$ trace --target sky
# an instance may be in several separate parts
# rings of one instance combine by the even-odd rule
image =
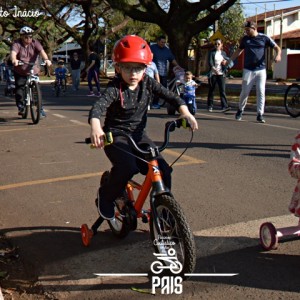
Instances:
[[[241,0],[242,5],[243,4],[245,15],[247,17],[255,16],[257,14],[255,13],[260,14],[265,12],[266,11],[273,11],[275,6],[275,10],[297,6],[300,6],[300,1],[298,0],[276,0],[246,0]]]

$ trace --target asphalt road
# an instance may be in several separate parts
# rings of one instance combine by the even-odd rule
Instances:
[[[139,223],[138,230],[121,240],[114,237],[106,224],[101,227],[98,235],[93,238],[91,246],[87,249],[81,245],[80,227],[83,222],[91,226],[97,217],[94,201],[101,173],[110,168],[110,164],[102,151],[92,150],[82,142],[90,134],[87,122],[88,111],[94,99],[87,96],[86,86],[76,93],[70,92],[63,97],[57,98],[53,96],[49,86],[45,85],[43,89],[44,103],[47,115],[38,125],[31,125],[29,120],[18,119],[12,98],[0,96],[0,152],[1,156],[0,205],[0,229],[19,249],[25,271],[45,292],[45,299],[148,299],[150,295],[132,291],[130,287],[151,290],[151,280],[146,277],[113,276],[114,273],[147,273],[154,258],[147,224]],[[173,167],[173,194],[183,208],[194,234],[197,248],[197,264],[195,273],[204,275],[194,276],[183,284],[181,295],[163,295],[157,290],[156,299],[253,299],[299,299],[300,240],[295,239],[280,243],[277,250],[263,251],[259,244],[258,235],[260,225],[266,221],[272,221],[276,227],[297,225],[298,219],[288,213],[287,208],[295,182],[289,175],[287,169],[290,146],[299,128],[298,120],[283,114],[268,112],[265,116],[267,124],[257,124],[254,110],[247,109],[241,122],[234,121],[234,111],[223,114],[216,110],[208,114],[202,106],[196,115],[200,126],[184,157]],[[167,115],[165,109],[149,111],[148,132],[154,141],[161,142],[164,123],[172,118]],[[189,131],[178,130],[172,134],[170,146],[165,152],[165,157],[170,164],[183,150],[190,138]],[[98,277],[94,273],[108,273],[112,276]],[[224,274],[219,277],[209,275],[213,273]],[[238,274],[232,277],[224,275],[231,273]]]

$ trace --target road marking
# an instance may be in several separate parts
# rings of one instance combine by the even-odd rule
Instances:
[[[296,226],[299,220],[300,219],[291,214],[273,217],[267,217],[262,219],[254,220],[227,225],[193,232],[195,236],[196,246],[199,252],[198,255],[202,257],[209,256],[242,249],[259,245],[259,230],[262,223],[267,222],[271,222],[277,228]]]
[[[52,114],[52,115],[57,117],[60,118],[66,118],[66,116],[59,114]]]
[[[71,180],[76,180],[80,179],[93,177],[100,176],[104,173],[102,172],[98,172],[96,173],[89,173],[76,175],[70,176],[61,177],[45,179],[17,183],[0,186],[0,190],[6,190],[16,188],[24,187],[28,186],[44,184],[58,182],[66,181]]]
[[[197,159],[193,157],[187,155],[183,155],[181,158],[185,159],[187,161],[183,162],[176,162],[175,166],[176,164],[177,166],[181,165],[193,164],[195,163],[200,164],[205,163],[205,161]],[[179,153],[173,150],[167,149],[163,151],[165,152],[163,153],[167,153],[172,156],[177,157],[180,155]]]
[[[87,123],[85,123],[80,121],[74,120],[70,120],[70,122],[71,122],[78,125],[85,126],[91,126]]]
[[[45,179],[30,181],[11,184],[5,185],[0,186],[0,190],[6,190],[10,189],[23,187],[28,186],[44,184],[56,182],[59,182],[71,180],[76,180],[84,178],[94,177],[96,176],[100,176],[104,173],[102,172],[98,172],[96,173],[92,173],[82,174],[70,176],[61,177]],[[179,163],[177,163],[173,166],[179,166],[193,164],[198,164],[205,163],[205,162],[183,154],[182,158],[186,159],[187,161]],[[167,152],[171,155],[178,156],[178,153],[174,151],[166,149],[165,152]],[[67,163],[71,161],[62,161],[64,162],[39,163],[44,164]]]

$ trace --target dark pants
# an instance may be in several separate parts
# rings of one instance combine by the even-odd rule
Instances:
[[[160,82],[163,86],[167,88],[168,84],[168,78],[167,76],[163,76],[159,75],[160,81]],[[154,97],[153,100],[153,105],[158,105],[159,101],[159,97]]]
[[[117,198],[123,195],[127,183],[134,175],[139,173],[146,174],[148,170],[148,164],[125,152],[128,152],[137,155],[129,144],[126,137],[118,136],[114,137],[114,143],[111,145],[104,148],[106,154],[112,164],[110,175],[108,182],[103,186],[99,189],[100,198],[106,201],[113,202]],[[171,175],[172,169],[163,158],[160,154],[157,160],[161,171],[163,175],[163,179],[166,186],[171,190]],[[142,138],[136,143],[141,147],[142,144],[145,149],[145,143],[154,147],[154,143],[144,134]],[[123,149],[124,151],[120,150],[119,148]]]
[[[95,69],[90,69],[88,73],[88,84],[90,91],[94,91],[93,90],[92,80],[94,80],[96,85],[97,91],[100,92],[99,74],[99,72]]]
[[[222,75],[213,75],[209,78],[208,83],[209,81],[209,88],[208,95],[207,104],[209,108],[213,108],[214,92],[214,91],[216,84],[218,84],[221,103],[222,110],[223,109],[228,107],[226,95],[225,90],[225,77]]]
[[[24,76],[14,72],[15,84],[15,96],[16,104],[18,108],[22,108],[24,105],[24,98],[23,100],[24,93],[24,89],[26,84],[27,76]]]

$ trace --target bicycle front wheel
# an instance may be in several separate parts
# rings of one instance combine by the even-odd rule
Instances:
[[[37,124],[38,123],[40,119],[41,109],[42,104],[41,93],[39,85],[36,81],[32,81],[30,87],[30,98],[31,96],[30,102],[30,106],[31,116],[33,124]]]
[[[289,86],[286,91],[285,94],[284,104],[287,112],[291,117],[295,118],[299,116],[300,116],[300,98],[299,100],[300,92],[300,88],[298,84],[293,84]]]
[[[180,262],[182,266],[182,270],[179,274],[184,280],[189,276],[183,274],[189,274],[194,271],[196,263],[196,250],[194,238],[182,209],[172,196],[166,195],[159,195],[154,202],[154,208],[156,212],[156,218],[152,214],[150,221],[150,235],[156,252],[164,255],[168,255],[168,249],[173,248],[176,252],[178,262]],[[169,263],[165,260],[163,264],[167,265]]]

